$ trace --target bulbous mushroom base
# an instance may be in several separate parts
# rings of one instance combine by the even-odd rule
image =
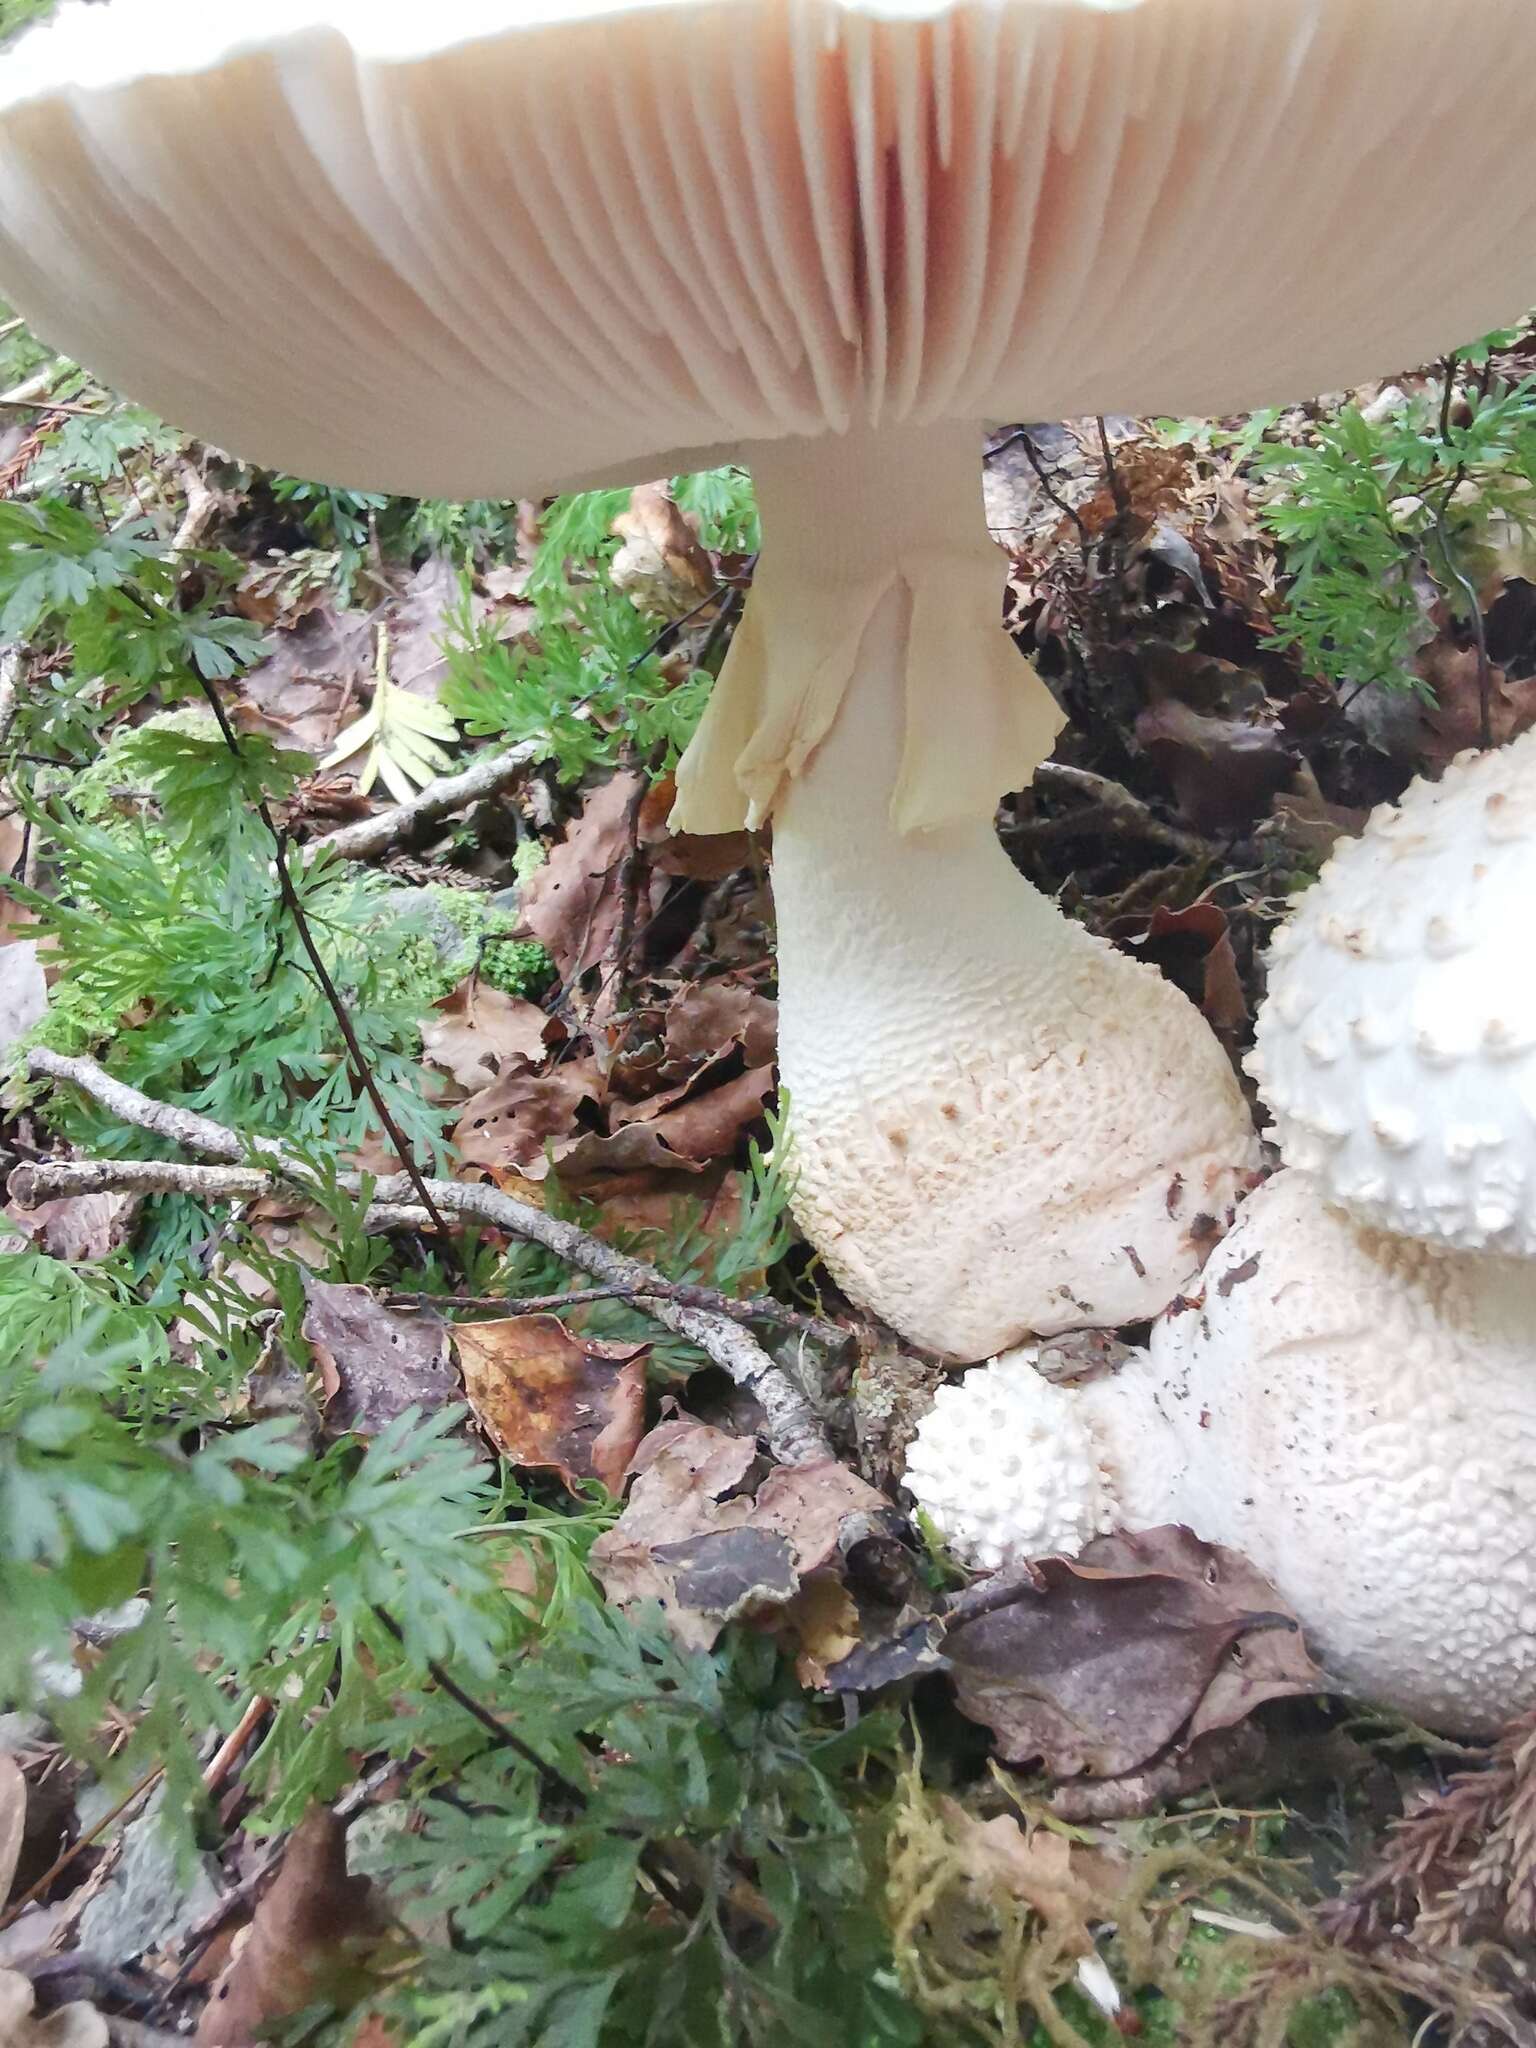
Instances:
[[[1135,1531],[1175,1521],[1250,1558],[1298,1614],[1314,1654],[1341,1687],[1447,1733],[1485,1737],[1536,1702],[1536,1270],[1528,1262],[1444,1253],[1359,1228],[1325,1204],[1316,1181],[1288,1169],[1253,1196],[1205,1269],[1203,1300],[1156,1325],[1150,1351],[1085,1387],[1018,1389],[1021,1355],[978,1370],[947,1391],[915,1441],[908,1484],[961,1556],[986,1565],[1044,1554],[1046,1533],[1102,1524]],[[1024,1480],[1004,1499],[1003,1464],[1021,1459]],[[1082,1492],[1062,1492],[1062,1475],[1088,1471]]]

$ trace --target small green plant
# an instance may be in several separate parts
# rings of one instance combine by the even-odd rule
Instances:
[[[240,673],[261,651],[264,636],[253,623],[219,609],[240,571],[238,562],[222,553],[177,554],[143,519],[106,529],[88,513],[58,498],[32,503],[0,501],[0,641],[56,649],[69,658],[72,679],[61,701],[44,702],[40,715],[23,706],[21,729],[46,751],[60,713],[76,737],[153,694],[166,704],[199,690],[200,680],[221,681]],[[206,587],[196,603],[183,602],[182,579],[190,563],[202,569]],[[86,709],[99,678],[107,680]]]
[[[1354,403],[1314,423],[1298,443],[1270,439],[1281,414],[1254,414],[1239,431],[1206,430],[1205,445],[1232,447],[1269,486],[1259,517],[1283,547],[1288,594],[1275,619],[1274,644],[1295,654],[1304,669],[1350,692],[1369,686],[1426,691],[1413,658],[1437,633],[1429,612],[1437,600],[1464,622],[1470,619],[1490,556],[1526,562],[1536,527],[1536,380],[1503,386],[1489,372],[1490,358],[1516,337],[1500,332],[1449,359],[1443,389],[1407,398],[1401,406],[1369,415]]]
[[[467,593],[453,621],[449,676],[440,701],[474,734],[512,742],[535,738],[546,742],[561,780],[573,784],[592,768],[616,765],[626,748],[660,772],[675,764],[702,715],[712,680],[699,672],[677,683],[657,658],[658,624],[613,586],[607,568],[619,545],[611,524],[630,502],[627,489],[559,497],[546,511],[527,589],[537,615],[534,631],[512,646],[501,638],[494,618],[476,622]],[[678,505],[696,517],[704,545],[723,551],[750,552],[758,545],[755,502],[746,472],[732,467],[673,480]]]

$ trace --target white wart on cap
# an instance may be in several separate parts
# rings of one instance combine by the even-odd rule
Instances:
[[[1503,748],[1457,758],[1438,783],[1415,781],[1398,806],[1379,808],[1359,838],[1343,841],[1271,946],[1268,995],[1260,1010],[1250,1067],[1274,1121],[1274,1136],[1287,1163],[1314,1172],[1331,1200],[1376,1227],[1450,1246],[1536,1256],[1536,732]]]

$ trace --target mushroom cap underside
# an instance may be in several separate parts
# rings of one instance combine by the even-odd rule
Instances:
[[[698,466],[748,444],[878,423],[1162,410],[1219,413],[1347,385],[1378,368],[1419,360],[1516,314],[1536,293],[1536,146],[1527,89],[1536,12],[1519,0],[698,0],[437,0],[116,0],[109,10],[75,3],[0,59],[0,288],[48,339],[111,384],[235,455],[354,488],[471,498]]]

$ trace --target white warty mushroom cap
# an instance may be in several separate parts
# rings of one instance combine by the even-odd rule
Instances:
[[[1044,1380],[1037,1369],[1038,1349],[1024,1346],[941,1387],[908,1452],[904,1482],[949,1549],[964,1563],[983,1570],[1050,1554],[1074,1555],[1088,1542],[1111,1527],[1109,1490],[1085,1419],[1061,1389]]]
[[[44,337],[116,387],[233,455],[348,487],[464,499],[697,468],[738,444],[903,422],[1061,417],[1113,410],[1222,413],[1351,385],[1385,364],[1420,361],[1514,317],[1536,296],[1536,125],[1529,116],[1536,13],[1529,0],[116,0],[71,6],[0,59],[0,289]]]
[[[1316,1173],[1329,1199],[1378,1228],[1460,1248],[1536,1256],[1536,736],[1535,731],[1503,749],[1459,757],[1438,783],[1414,782],[1399,806],[1378,809],[1360,838],[1342,842],[1271,948],[1268,996],[1258,1016],[1251,1070],[1274,1120],[1274,1136],[1288,1165]]]

